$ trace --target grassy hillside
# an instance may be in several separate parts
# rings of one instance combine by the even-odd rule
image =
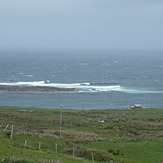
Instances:
[[[24,108],[15,107],[0,107],[0,162],[21,162],[68,163],[93,163],[91,162],[100,163],[104,162],[125,163],[163,163],[163,109],[137,109],[115,110],[78,110],[50,109]],[[13,136],[11,140],[11,130],[13,124]],[[4,129],[8,126],[6,130]]]

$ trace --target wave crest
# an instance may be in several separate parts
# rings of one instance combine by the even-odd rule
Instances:
[[[50,81],[46,82],[48,81],[36,81],[32,82],[23,82],[7,83],[0,83],[0,85],[15,86],[39,86],[46,87],[46,86],[50,87],[67,88],[74,88],[77,90],[75,91],[84,92],[97,92],[110,91],[114,91],[121,88],[121,86],[119,85],[113,85],[115,86],[111,85],[112,86],[108,85],[97,85],[96,83],[96,85],[89,83],[50,83]]]
[[[163,91],[144,90],[140,89],[126,88],[122,87],[119,85],[114,83],[114,86],[113,84],[105,83],[52,83],[48,80],[44,81],[41,81],[25,82],[6,83],[0,83],[0,85],[13,86],[32,86],[49,87],[66,88],[73,88],[78,92],[107,92],[114,91],[126,93],[131,94],[138,94],[155,93],[163,93]]]

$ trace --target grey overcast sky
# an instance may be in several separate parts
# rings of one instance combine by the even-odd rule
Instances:
[[[163,50],[163,0],[0,0],[0,48],[74,48],[88,48],[121,49],[132,49],[155,50]]]

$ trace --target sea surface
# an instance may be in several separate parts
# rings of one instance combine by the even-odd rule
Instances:
[[[49,86],[71,88],[76,88],[74,92],[16,92],[0,91],[0,106],[23,106],[28,107],[51,108],[83,109],[123,109],[138,103],[144,107],[153,108],[163,108],[163,52],[155,51],[125,51],[93,50],[57,50],[53,51],[19,50],[0,50],[0,85],[41,86]]]

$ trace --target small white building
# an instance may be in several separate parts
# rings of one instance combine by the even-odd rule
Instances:
[[[98,122],[103,123],[104,123],[104,120],[98,120]]]
[[[135,104],[132,106],[130,106],[130,109],[143,108],[143,106],[139,104]]]

